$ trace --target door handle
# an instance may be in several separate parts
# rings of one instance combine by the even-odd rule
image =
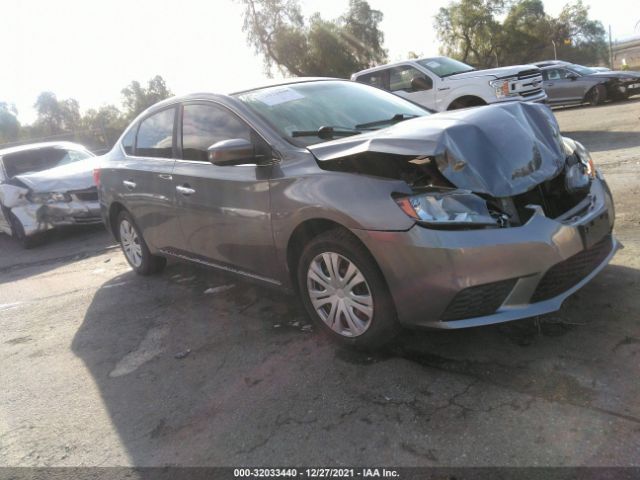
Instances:
[[[553,82],[549,82],[545,85],[549,86],[553,86],[555,84]]]
[[[172,175],[168,174],[158,174],[159,178],[166,180],[172,180]]]
[[[176,186],[176,190],[184,196],[189,196],[197,192],[196,191],[196,190],[187,186]]]
[[[127,189],[131,190],[135,189],[137,185],[135,182],[127,180],[125,180],[122,183]]]

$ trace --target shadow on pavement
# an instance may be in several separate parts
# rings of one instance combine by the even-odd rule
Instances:
[[[454,331],[406,332],[386,351],[373,354],[339,349],[311,329],[296,299],[187,265],[170,265],[162,276],[142,278],[128,272],[106,283],[97,291],[71,346],[91,373],[122,442],[135,466],[194,465],[386,464],[430,465],[455,461],[457,449],[418,455],[409,440],[433,436],[439,417],[445,417],[448,427],[437,427],[438,442],[457,444],[461,428],[479,414],[472,404],[491,388],[527,399],[527,406],[511,397],[513,415],[522,415],[533,401],[552,402],[609,415],[627,417],[640,428],[640,387],[635,380],[640,373],[640,341],[637,326],[639,270],[610,265],[553,315],[496,326]],[[510,414],[489,409],[482,414],[497,425],[511,420]],[[458,398],[471,388],[479,389],[465,405]],[[478,444],[478,465],[491,452]],[[519,416],[517,428],[526,426],[526,417]],[[539,453],[534,449],[527,457],[533,462]],[[517,435],[533,435],[533,427]]]
[[[102,225],[92,226],[72,227],[48,232],[45,243],[32,249],[24,249],[12,238],[7,235],[0,234],[0,284],[17,280],[42,273],[58,267],[63,263],[69,263],[102,253],[109,248],[115,247],[115,242]]]

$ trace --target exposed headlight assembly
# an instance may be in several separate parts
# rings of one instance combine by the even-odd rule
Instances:
[[[30,194],[28,198],[32,202],[38,204],[48,204],[62,202],[70,202],[71,198],[69,194],[65,193],[55,192],[50,192],[48,193],[42,193]]]
[[[454,226],[482,227],[487,226],[496,227],[500,226],[500,218],[494,218],[489,211],[486,201],[480,197],[467,190],[451,189],[453,190],[438,190],[407,196],[395,197],[395,201],[406,214],[418,222],[439,227]]]
[[[596,170],[591,156],[589,152],[581,143],[565,137],[563,140],[565,145],[565,149],[568,153],[568,157],[565,169],[565,188],[570,193],[582,192],[588,190],[592,180],[596,175]]]

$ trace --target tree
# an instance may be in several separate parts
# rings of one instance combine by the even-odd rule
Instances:
[[[326,76],[349,77],[351,73],[385,61],[388,54],[383,47],[384,35],[378,27],[384,15],[379,11],[373,10],[365,0],[350,0],[348,11],[341,17],[335,20],[325,20],[317,13],[313,14],[306,23],[297,0],[239,0],[245,6],[243,31],[247,34],[248,43],[264,58],[266,72],[270,75],[274,66],[282,72],[298,76]]]
[[[467,63],[483,67],[495,66],[498,47],[501,42],[501,26],[495,17],[503,13],[505,7],[504,0],[460,0],[441,8],[435,18],[435,25],[437,33],[443,45],[443,53]]]
[[[80,114],[78,101],[74,99],[67,99],[60,102],[53,92],[42,92],[38,97],[34,105],[38,115],[36,120],[33,125],[34,129],[44,136],[56,135],[66,132],[72,132],[78,129],[80,124]]]
[[[579,0],[567,4],[556,18],[546,14],[542,0],[520,0],[509,4],[502,0],[456,0],[440,10],[434,21],[445,54],[479,67],[528,63],[554,57],[554,43],[559,59],[581,63],[596,63],[606,57],[605,31],[600,22],[588,18],[588,8]]]
[[[17,118],[17,110],[14,105],[6,102],[0,102],[0,143],[5,143],[14,141],[18,139],[20,128],[20,123]]]
[[[173,95],[173,94],[167,86],[164,80],[160,75],[157,75],[148,81],[147,88],[142,87],[139,81],[132,81],[128,86],[121,90],[123,98],[123,104],[125,108],[124,116],[127,120],[131,120],[144,110],[152,105]]]

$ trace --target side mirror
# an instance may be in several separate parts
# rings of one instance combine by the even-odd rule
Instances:
[[[411,86],[414,91],[428,90],[432,88],[432,84],[431,80],[423,76],[415,76],[411,81]]]
[[[569,73],[566,78],[570,79],[571,81],[575,81],[575,80],[580,77],[578,75],[574,73]]]
[[[207,149],[208,153],[208,158],[211,163],[218,166],[229,166],[245,164],[257,163],[257,158],[254,146],[251,142],[245,139],[238,139],[232,139],[220,141],[212,145]]]

